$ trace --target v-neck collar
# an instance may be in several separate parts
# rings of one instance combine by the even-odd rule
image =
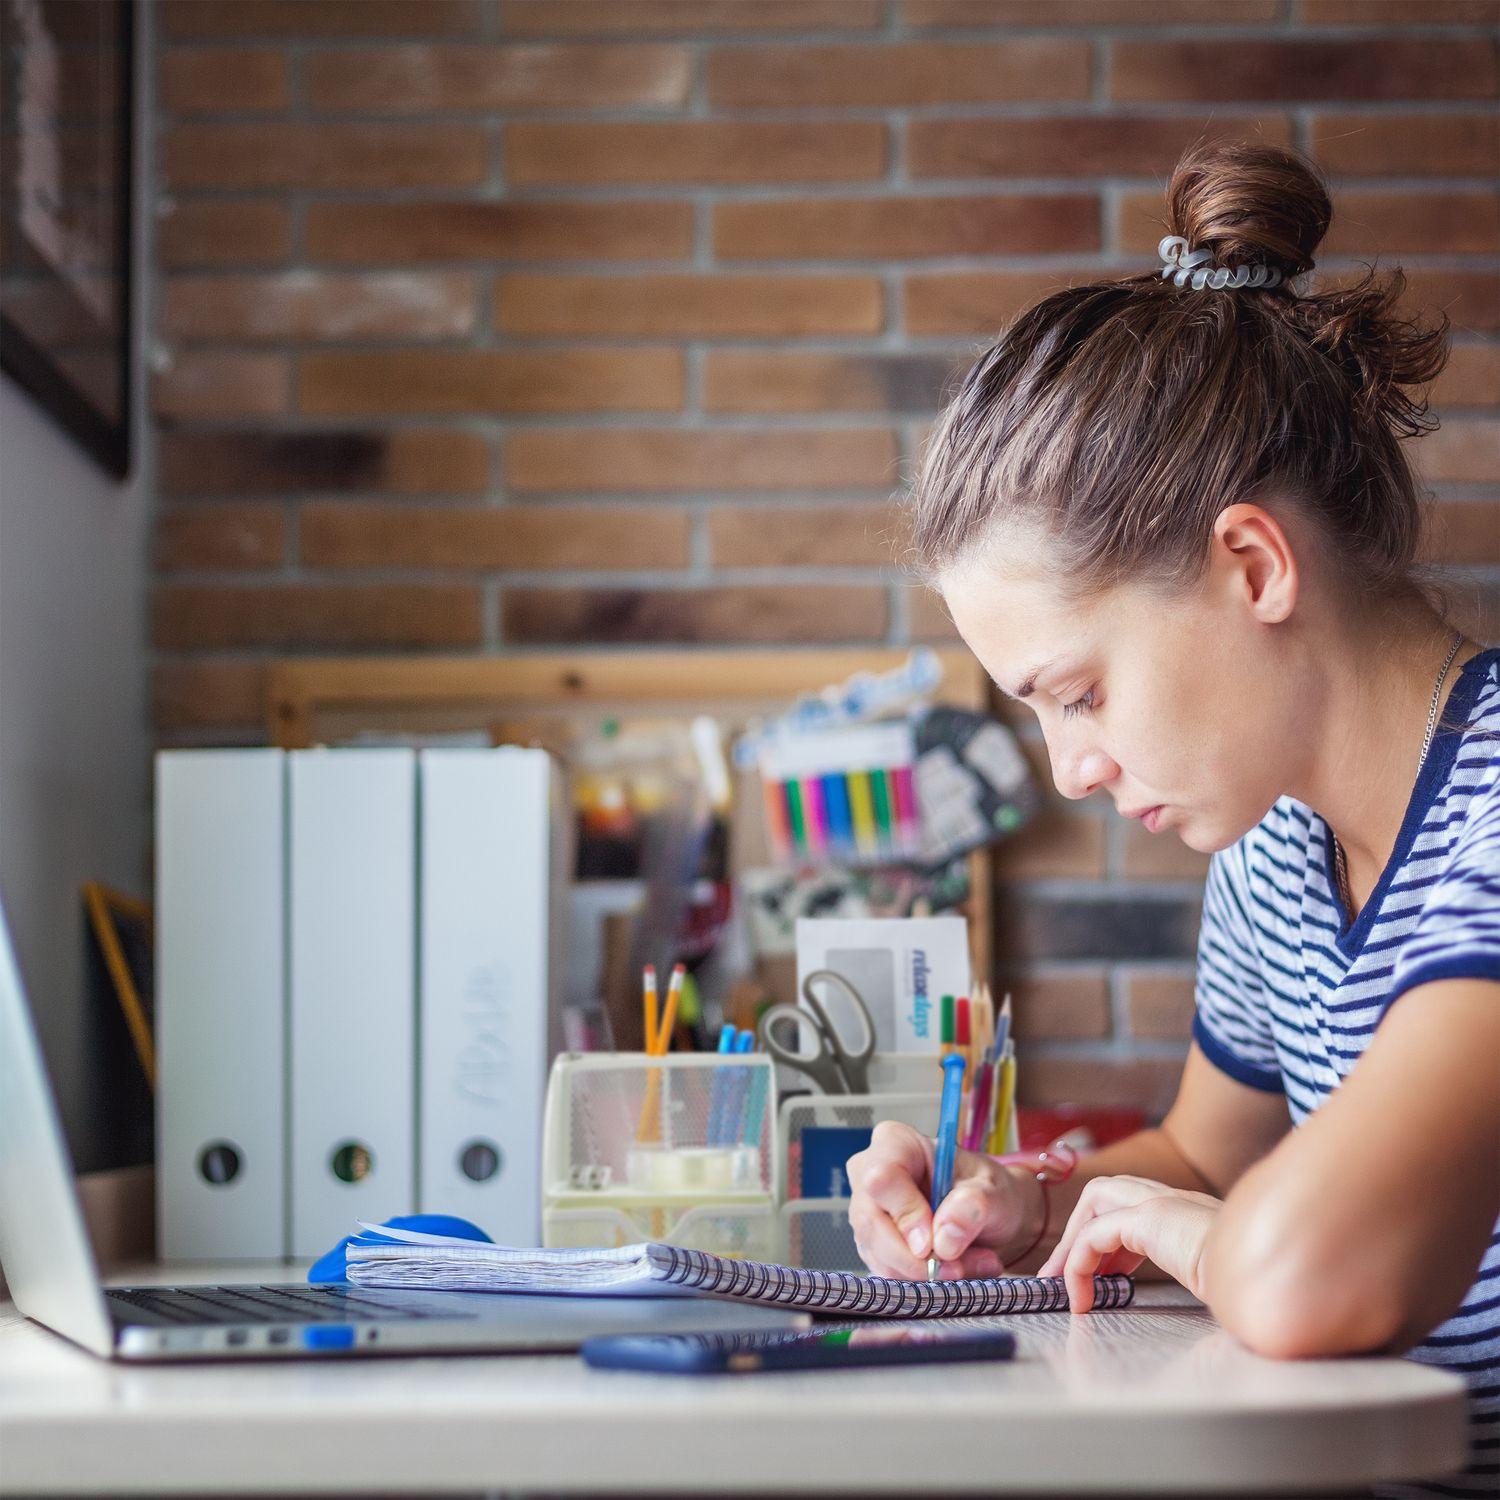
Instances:
[[[1332,830],[1320,814],[1315,813],[1323,833],[1324,872],[1330,900],[1340,925],[1334,939],[1337,950],[1351,961],[1357,958],[1378,915],[1388,888],[1405,863],[1413,843],[1439,790],[1446,784],[1464,732],[1464,727],[1489,668],[1500,658],[1500,647],[1485,647],[1465,662],[1440,711],[1440,719],[1458,719],[1459,727],[1440,727],[1434,735],[1414,786],[1391,855],[1357,917],[1351,924],[1339,893],[1334,863]]]

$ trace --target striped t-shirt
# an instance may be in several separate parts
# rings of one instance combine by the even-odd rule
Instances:
[[[1500,648],[1492,646],[1465,662],[1447,697],[1388,863],[1352,925],[1337,898],[1329,827],[1314,810],[1290,797],[1281,797],[1255,829],[1211,858],[1198,945],[1194,1036],[1203,1053],[1227,1075],[1253,1087],[1285,1094],[1294,1126],[1316,1110],[1356,1066],[1386,1009],[1404,992],[1430,981],[1467,976],[1500,982]],[[1469,1469],[1445,1484],[1377,1488],[1379,1495],[1495,1495],[1500,1489],[1500,1229],[1497,1223],[1473,1283],[1456,1315],[1433,1330],[1409,1357],[1461,1373],[1469,1385],[1472,1446]]]

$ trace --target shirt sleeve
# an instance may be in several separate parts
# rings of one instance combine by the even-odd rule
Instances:
[[[1249,910],[1248,858],[1244,839],[1212,855],[1205,889],[1202,919],[1198,940],[1193,1037],[1206,1057],[1230,1078],[1266,1092],[1285,1092],[1274,1044]]]
[[[1486,766],[1481,784],[1470,799],[1457,840],[1394,963],[1386,1009],[1404,993],[1420,985],[1441,979],[1474,978],[1500,981],[1500,753]]]

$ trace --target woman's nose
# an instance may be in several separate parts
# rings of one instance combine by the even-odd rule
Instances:
[[[1118,772],[1118,768],[1107,754],[1094,746],[1055,746],[1049,743],[1049,748],[1055,785],[1062,795],[1073,800],[1081,800],[1109,782]]]

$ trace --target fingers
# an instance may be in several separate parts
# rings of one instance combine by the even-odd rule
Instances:
[[[1163,1185],[1144,1178],[1123,1174],[1113,1176],[1094,1178],[1086,1183],[1063,1231],[1052,1251],[1037,1272],[1038,1276],[1052,1276],[1061,1274],[1071,1248],[1084,1226],[1101,1214],[1140,1203],[1173,1191]]]
[[[889,1237],[878,1233],[878,1222],[884,1216],[904,1248],[903,1260],[910,1264],[923,1263],[931,1252],[931,1212],[925,1191],[931,1176],[931,1143],[912,1127],[888,1121],[876,1125],[870,1148],[850,1158],[846,1168],[851,1183],[851,1222],[860,1214],[857,1231],[865,1231],[866,1243],[877,1253],[889,1248]]]
[[[940,1206],[934,1218],[933,1252],[944,1262],[957,1260],[984,1231],[990,1228],[994,1207],[994,1198],[987,1181],[976,1178],[959,1180]]]
[[[1104,1213],[1092,1219],[1080,1229],[1067,1256],[1063,1272],[1072,1313],[1083,1313],[1092,1309],[1094,1298],[1094,1277],[1099,1274],[1128,1273],[1136,1269],[1146,1258],[1141,1242],[1143,1210],[1134,1206]]]

